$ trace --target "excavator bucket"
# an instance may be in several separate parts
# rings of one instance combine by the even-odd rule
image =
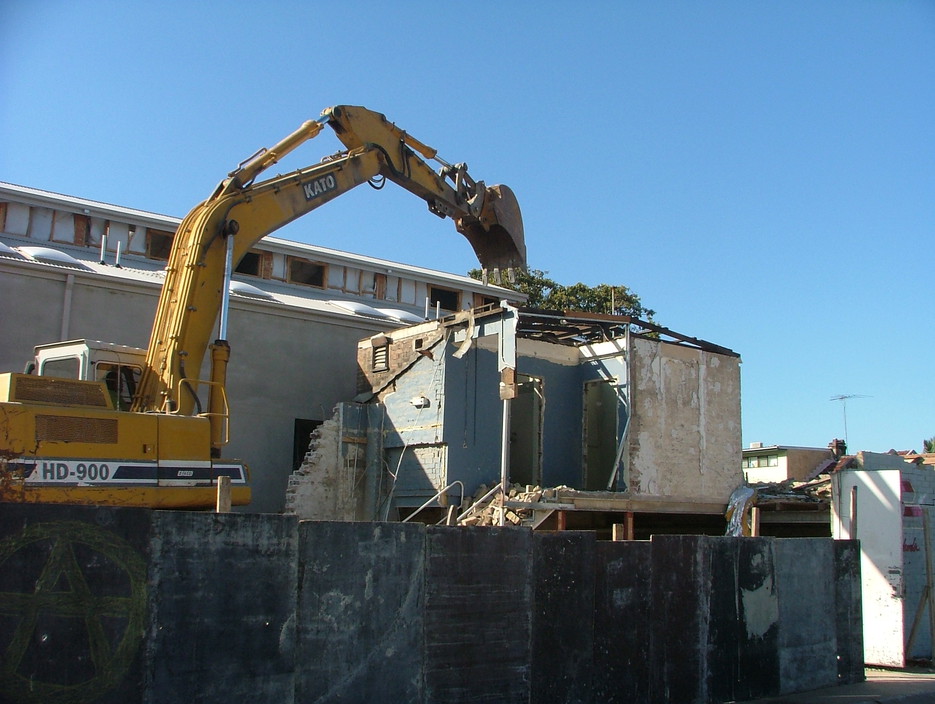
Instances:
[[[526,250],[522,217],[519,205],[513,191],[506,185],[494,185],[486,189],[485,200],[480,219],[469,224],[462,219],[458,224],[458,229],[470,242],[482,266],[489,270],[525,269],[526,265]]]

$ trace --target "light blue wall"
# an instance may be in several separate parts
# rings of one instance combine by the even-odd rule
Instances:
[[[467,493],[472,495],[480,484],[494,485],[500,480],[500,445],[502,430],[502,402],[499,397],[499,376],[496,353],[478,348],[475,344],[462,359],[446,356],[447,366],[445,396],[447,400],[445,416],[444,438],[448,446],[448,481],[461,480]]]
[[[499,375],[496,352],[473,345],[462,359],[453,358],[451,346],[443,353],[437,347],[433,359],[423,358],[398,379],[395,392],[384,397],[386,416],[383,432],[384,457],[400,470],[395,493],[397,505],[417,506],[448,482],[462,481],[468,495],[473,495],[481,484],[492,486],[499,481],[503,406],[499,393]],[[545,404],[543,423],[542,480],[544,486],[566,485],[575,488],[582,488],[582,428],[583,386],[589,380],[615,378],[620,388],[620,398],[626,400],[626,362],[621,356],[573,365],[561,364],[538,357],[520,357],[517,362],[519,373],[542,379]],[[421,460],[415,457],[415,446],[445,446],[447,454],[447,476],[439,475],[434,457],[423,456]],[[622,436],[627,414],[625,405],[618,406],[618,438]],[[418,410],[410,401],[420,395],[428,397],[430,406]],[[407,446],[401,465],[397,464],[402,446]]]
[[[579,367],[558,364],[539,358],[520,358],[517,363],[520,372],[543,380],[543,396],[545,400],[543,424],[542,478],[543,486],[555,486],[564,485],[575,487],[581,484],[582,393]]]

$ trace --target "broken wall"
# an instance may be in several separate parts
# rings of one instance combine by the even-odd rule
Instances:
[[[341,403],[335,409],[334,414],[312,432],[309,449],[298,469],[290,476],[286,492],[285,513],[305,519],[353,521],[376,516],[364,506],[368,479],[367,454],[367,409],[359,404]]]
[[[631,393],[632,417],[629,431],[628,470],[630,491],[635,494],[672,497],[690,500],[724,501],[743,480],[741,467],[740,382],[739,358],[698,349],[634,336],[631,340]]]
[[[604,491],[608,489],[677,500],[722,503],[744,479],[740,465],[740,361],[736,356],[633,335],[586,345],[563,345],[522,337],[516,339],[516,374],[535,378],[541,386],[541,412],[533,422],[512,424],[511,437],[515,443],[522,432],[538,433],[538,439],[520,438],[528,459],[538,449],[538,456],[522,465],[524,482],[552,486]],[[499,394],[498,334],[485,335],[457,346],[445,338],[454,329],[435,322],[362,341],[358,347],[361,391],[385,408],[381,450],[391,479],[396,505],[415,508],[454,481],[463,483],[465,495],[473,495],[481,484],[496,485],[500,477],[503,404]]]

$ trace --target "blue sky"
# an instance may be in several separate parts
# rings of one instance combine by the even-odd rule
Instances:
[[[831,397],[848,393],[847,425],[850,450],[921,449],[922,439],[935,435],[931,382],[935,334],[931,261],[935,206],[935,3],[926,1],[728,2],[377,2],[134,2],[5,0],[0,15],[0,180],[182,217],[242,160],[333,104],[358,104],[382,112],[451,162],[467,161],[475,178],[512,187],[523,210],[530,264],[563,283],[625,283],[672,329],[734,349],[742,355],[743,442],[821,446],[844,434],[843,407]],[[277,233],[283,237],[459,273],[474,267],[473,253],[450,224],[426,214],[423,204],[400,189],[359,189]],[[279,165],[282,172],[313,163],[340,147],[332,135],[322,135]]]

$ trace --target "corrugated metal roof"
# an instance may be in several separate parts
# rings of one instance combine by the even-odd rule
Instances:
[[[124,256],[120,268],[111,263],[101,264],[95,250],[70,247],[68,253],[49,247],[35,247],[20,238],[0,236],[0,258],[18,266],[58,269],[80,276],[133,284],[156,289],[162,286],[165,274],[163,263],[138,256]],[[398,316],[378,311],[354,298],[340,299],[335,292],[262,279],[253,279],[249,282],[236,278],[230,286],[236,300],[256,305],[284,305],[309,314],[378,323],[379,329],[400,327],[408,324]],[[61,261],[51,256],[35,257],[24,256],[23,250],[41,250],[61,255]],[[364,312],[361,306],[370,310]]]

